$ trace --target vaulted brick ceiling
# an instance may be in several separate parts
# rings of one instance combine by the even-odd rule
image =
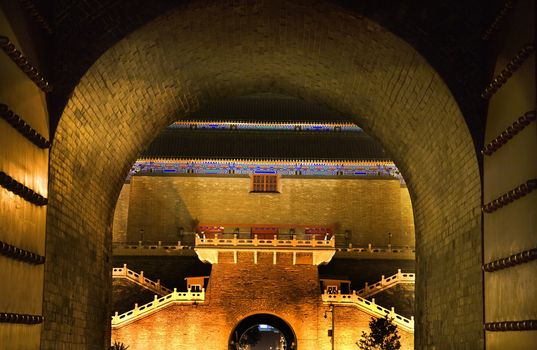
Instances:
[[[420,52],[443,77],[460,106],[472,133],[476,145],[481,144],[483,131],[482,122],[485,105],[478,96],[489,77],[490,63],[487,52],[490,48],[490,43],[483,41],[481,36],[503,4],[503,0],[475,0],[471,1],[455,0],[424,1],[414,0],[399,1],[383,0],[335,0],[337,4],[346,9],[352,15],[369,17],[405,40]],[[131,0],[127,1],[111,0],[29,0],[44,16],[53,30],[51,47],[54,47],[50,70],[51,80],[55,89],[49,100],[51,112],[51,124],[54,130],[68,96],[81,77],[100,55],[129,33],[170,10],[192,2],[185,0]],[[255,2],[245,2],[245,6],[255,6]]]

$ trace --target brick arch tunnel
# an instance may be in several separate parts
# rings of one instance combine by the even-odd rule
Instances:
[[[433,342],[439,346],[453,343],[451,330],[459,325],[458,340],[469,348],[482,347],[482,303],[480,257],[481,222],[480,207],[480,175],[471,136],[455,100],[441,78],[416,50],[371,20],[353,16],[332,4],[320,2],[314,8],[306,2],[271,1],[245,5],[216,2],[200,2],[173,10],[124,38],[101,56],[85,74],[73,92],[63,112],[51,151],[45,273],[43,349],[58,348],[58,344],[74,344],[79,347],[100,349],[110,340],[109,305],[111,259],[111,226],[114,207],[125,176],[139,153],[167,125],[190,114],[204,104],[220,98],[259,92],[273,92],[297,97],[309,102],[326,106],[356,121],[365,131],[379,139],[402,171],[411,193],[415,218],[417,255],[416,314],[416,348],[425,348]]]
[[[285,339],[286,348],[292,350],[298,348],[297,339],[295,332],[289,323],[276,315],[260,313],[261,314],[254,314],[246,317],[237,324],[231,333],[228,342],[229,346],[229,350],[233,350],[238,348],[237,344],[238,344],[245,333],[252,328],[261,325],[268,325],[277,329],[282,334]]]

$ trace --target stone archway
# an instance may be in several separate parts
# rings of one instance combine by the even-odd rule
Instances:
[[[482,337],[480,178],[472,140],[458,106],[440,77],[413,48],[374,22],[364,18],[357,18],[329,2],[275,1],[237,4],[203,1],[171,11],[126,37],[100,57],[81,80],[73,92],[60,120],[51,153],[45,279],[43,349],[52,349],[67,344],[81,348],[102,348],[109,330],[107,305],[110,286],[110,235],[113,209],[124,178],[137,155],[166,125],[189,114],[205,102],[218,98],[258,92],[283,93],[326,106],[352,118],[370,134],[378,138],[392,155],[408,184],[414,207],[417,243],[417,320],[416,347],[481,347]]]
[[[279,330],[285,338],[288,350],[294,350],[298,349],[297,337],[291,326],[285,321],[279,317],[271,314],[254,314],[242,319],[234,328],[230,335],[228,345],[229,343],[229,350],[235,350],[239,347],[236,346],[238,339],[249,329],[257,325],[263,324],[271,326]]]

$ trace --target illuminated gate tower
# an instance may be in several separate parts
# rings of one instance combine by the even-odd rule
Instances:
[[[354,294],[325,294],[321,293],[318,265],[328,263],[336,251],[334,238],[316,239],[298,239],[294,236],[287,238],[236,238],[235,234],[228,238],[216,235],[210,238],[197,236],[195,250],[200,260],[213,265],[206,291],[181,293],[177,291],[122,315],[116,315],[112,322],[112,339],[126,343],[132,349],[160,348],[193,349],[238,349],[237,341],[245,330],[257,324],[267,324],[280,330],[285,338],[288,349],[332,349],[330,333],[334,319],[335,349],[355,349],[362,330],[367,330],[371,316],[379,316],[389,311]],[[404,350],[413,348],[413,322],[391,312],[398,324]]]

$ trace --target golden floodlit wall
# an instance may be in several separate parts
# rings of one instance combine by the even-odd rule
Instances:
[[[505,76],[505,71],[511,72],[503,85],[490,95],[485,140],[483,201],[485,206],[484,221],[484,262],[486,267],[484,288],[485,308],[486,349],[535,349],[537,342],[537,332],[534,325],[532,330],[529,320],[537,320],[537,261],[526,262],[519,257],[537,249],[537,191],[515,199],[509,194],[510,200],[499,207],[491,203],[516,188],[520,191],[532,181],[537,184],[537,124],[535,120],[536,95],[535,46],[535,31],[527,29],[535,27],[535,1],[523,0],[516,3],[504,25],[500,29],[504,42],[497,58],[494,77]],[[495,139],[500,140],[500,146],[487,146]],[[523,53],[533,44],[533,53]],[[505,265],[506,257],[510,262]]]
[[[2,251],[0,255],[0,311],[2,318],[0,325],[0,349],[37,349],[40,345],[41,324],[44,271],[46,206],[41,199],[47,197],[49,147],[40,147],[36,137],[31,128],[47,140],[49,136],[48,116],[44,92],[32,81],[6,52],[0,50],[0,105],[2,117],[0,120],[0,169],[1,173],[0,202],[0,243]],[[37,58],[25,56],[33,52],[30,42],[19,40],[9,21],[8,15],[0,8],[0,35],[10,41],[35,67]],[[40,201],[32,200],[38,197],[31,194],[30,190],[42,196]],[[20,119],[15,119],[14,114],[18,115]],[[21,119],[27,124],[24,128]],[[9,314],[10,321],[4,318]]]
[[[112,231],[113,233],[113,241],[119,242],[123,242],[127,241],[127,228],[130,197],[130,184],[125,184],[122,188],[120,193],[118,199],[114,212]]]
[[[236,265],[231,258],[219,257],[219,264],[213,264],[205,300],[195,305],[175,305],[160,310],[146,317],[112,330],[112,340],[123,342],[132,350],[153,349],[226,349],[234,328],[246,317],[257,314],[269,314],[277,316],[286,322],[296,335],[298,350],[321,349],[329,349],[331,345],[328,333],[332,322],[329,306],[321,302],[318,267],[310,264],[293,264],[292,253],[279,253],[277,263],[273,263],[273,253],[259,253],[255,264],[253,253],[239,252]],[[355,342],[359,340],[362,331],[369,331],[370,315],[354,306],[338,305],[335,309],[335,328],[336,350],[352,350],[357,349]],[[413,349],[413,333],[400,329],[402,349],[407,350]]]
[[[389,241],[388,232],[392,233],[391,241],[393,245],[415,245],[412,208],[408,189],[402,186],[398,180],[374,179],[301,178],[285,177],[279,179],[279,193],[251,193],[251,177],[177,176],[171,177],[159,176],[134,176],[129,184],[125,185],[117,202],[114,220],[114,241],[125,241],[125,219],[128,215],[127,241],[174,241],[181,240],[179,233],[181,227],[187,232],[195,230],[197,224],[223,224],[227,232],[233,232],[234,224],[303,225],[323,225],[331,227],[337,235],[338,243],[345,243],[345,229],[351,232],[348,243],[361,244],[387,245]],[[246,227],[240,227],[241,231],[249,232]]]

